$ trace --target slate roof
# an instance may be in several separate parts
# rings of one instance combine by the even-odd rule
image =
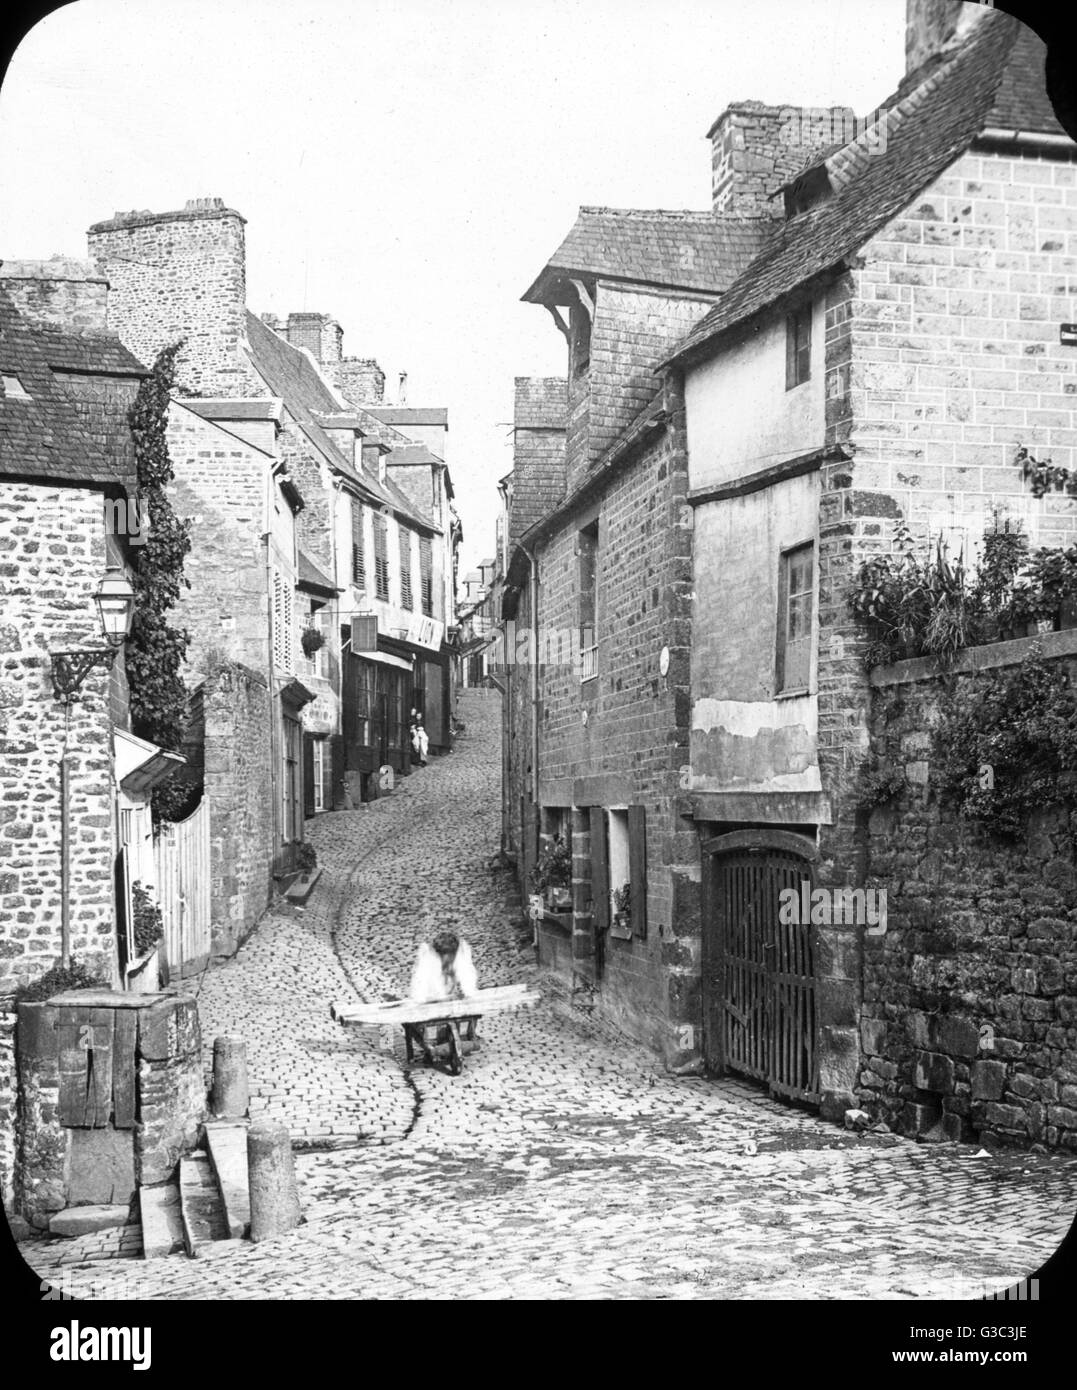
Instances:
[[[392,450],[386,461],[393,466],[437,465],[444,466],[444,460],[430,450],[425,445],[414,443],[407,443],[396,447]]]
[[[247,333],[253,365],[273,394],[281,398],[305,435],[334,471],[346,478],[369,496],[425,529],[436,531],[441,529],[388,478],[384,483],[367,473],[359,473],[330,438],[322,422],[325,416],[343,416],[340,404],[307,355],[287,342],[252,313],[247,311]],[[366,412],[348,411],[349,418]]]
[[[216,421],[280,421],[283,404],[280,398],[271,397],[264,399],[231,399],[183,398],[183,404],[201,417]]]
[[[560,282],[567,276],[593,275],[638,283],[711,293],[723,291],[745,269],[762,244],[770,218],[751,219],[703,211],[628,210],[581,206],[576,223],[535,282],[522,297],[525,302],[553,302]]]
[[[448,412],[446,407],[432,407],[428,408],[393,406],[369,406],[366,411],[378,419],[390,425],[404,425],[443,426],[448,429]]]
[[[0,374],[18,379],[27,398],[0,392],[0,477],[17,477],[133,488],[136,484],[135,448],[126,416],[138,383],[149,372],[111,333],[71,332],[34,322],[21,315],[0,282]],[[100,390],[100,378],[120,379],[127,385],[113,393]]]
[[[297,573],[299,584],[308,586],[318,590],[333,593],[340,592],[333,580],[305,551],[299,548]]]
[[[718,303],[679,344],[666,363],[692,356],[715,338],[791,294],[812,279],[835,272],[843,260],[897,215],[957,158],[983,129],[1002,128],[1064,133],[1055,119],[1044,114],[1044,46],[1036,35],[1002,11],[990,11],[970,35],[904,81],[886,109],[885,150],[877,134],[867,132],[834,153],[826,161],[835,195],[784,222],[775,222],[764,248]]]

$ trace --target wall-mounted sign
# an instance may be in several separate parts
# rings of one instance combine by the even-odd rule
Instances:
[[[1067,345],[1077,346],[1077,323],[1064,323],[1060,325],[1060,344]]]

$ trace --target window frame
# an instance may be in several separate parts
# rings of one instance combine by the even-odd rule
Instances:
[[[812,692],[812,664],[816,614],[816,583],[817,575],[816,542],[814,538],[779,549],[778,601],[776,623],[775,680],[775,697],[780,698],[808,694]],[[807,643],[807,662],[803,684],[788,684],[789,622],[792,601],[806,596],[810,599],[807,636],[794,641]],[[809,587],[790,592],[790,579],[795,557],[801,552],[808,552],[811,560]]]
[[[813,304],[808,302],[786,315],[786,391],[793,390],[811,380],[812,335],[813,323]]]

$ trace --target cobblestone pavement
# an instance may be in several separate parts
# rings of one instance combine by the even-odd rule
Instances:
[[[305,1223],[287,1236],[258,1244],[219,1242],[198,1259],[135,1260],[137,1232],[23,1246],[35,1269],[90,1297],[123,1270],[128,1295],[156,1299],[525,1298],[962,1299],[1006,1287],[1036,1269],[1062,1240],[1077,1205],[1077,1160],[1054,1155],[986,1154],[971,1145],[924,1146],[889,1135],[854,1136],[735,1081],[674,1077],[608,1027],[577,1012],[549,978],[538,1007],[484,1019],[481,1044],[456,1079],[426,1066],[406,1070],[398,1041],[330,1021],[331,1000],[387,997],[404,991],[417,943],[436,926],[453,925],[473,944],[481,984],[537,979],[529,940],[506,905],[507,875],[490,867],[499,843],[498,697],[465,691],[461,712],[468,725],[454,753],[400,783],[395,794],[359,811],[322,816],[308,828],[325,870],[307,908],[272,911],[233,961],[204,975],[199,1000],[207,1051],[217,1033],[241,1033],[249,1043],[253,1114],[278,1116],[292,1132]]]

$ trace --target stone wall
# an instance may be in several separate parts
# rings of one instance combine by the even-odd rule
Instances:
[[[212,952],[215,957],[230,957],[253,928],[273,894],[272,868],[275,851],[270,738],[270,699],[265,677],[237,664],[225,663],[209,669],[203,690],[205,725],[204,759],[206,796],[210,807],[212,906]]]
[[[246,336],[244,219],[217,198],[190,199],[183,210],[161,213],[146,211],[121,213],[88,229],[89,256],[109,283],[108,309],[109,325],[141,360],[150,365],[160,350],[182,338],[186,343],[176,362],[179,392],[212,397],[263,396],[266,389],[240,352]]]
[[[102,330],[107,326],[108,282],[89,263],[58,256],[45,261],[0,261],[0,277],[4,288],[21,314],[31,321],[56,326],[69,331]]]
[[[557,529],[539,551],[542,640],[552,637],[552,650],[541,671],[539,805],[576,809],[575,861],[589,865],[588,826],[580,808],[643,805],[646,809],[647,937],[606,940],[596,1007],[625,1031],[679,1067],[698,1058],[699,873],[696,837],[679,812],[680,768],[687,761],[689,628],[691,612],[691,511],[684,505],[687,488],[683,401],[671,387],[664,401],[671,419],[618,465],[597,503]],[[597,588],[598,676],[581,682],[578,660],[578,531],[597,514],[599,525]],[[578,875],[573,943],[575,969],[584,977],[591,973],[589,885]],[[524,704],[527,672],[520,668],[512,716],[518,721],[515,756],[531,761]],[[659,662],[664,647],[671,656],[667,675],[660,675]]]
[[[171,620],[191,633],[185,678],[192,685],[203,672],[208,658],[222,654],[257,670],[266,670],[269,658],[266,557],[262,536],[271,458],[175,402],[169,411],[168,446],[175,477],[168,495],[178,517],[191,520],[191,549],[184,566],[192,581],[191,589],[182,588]]]
[[[908,1133],[934,1132],[948,1139],[993,1138],[1001,1142],[1077,1149],[1077,881],[1071,817],[1047,806],[1032,819],[1027,840],[1012,845],[987,838],[936,795],[931,747],[943,684],[922,659],[887,668],[873,697],[872,750],[883,759],[896,752],[909,784],[896,800],[872,812],[865,843],[865,881],[887,889],[887,931],[864,937],[864,999],[860,1025],[863,1055],[857,1090],[865,1106]],[[1072,633],[1045,638],[1045,648],[1070,646],[1071,654],[1057,657],[1072,681],[1077,673]],[[975,680],[989,681],[1006,670],[974,675],[967,660],[954,676],[957,701]],[[1033,643],[1029,639],[1005,644],[1007,662],[1016,663]]]
[[[0,994],[37,977],[57,962],[61,947],[61,819],[58,763],[65,741],[65,708],[56,701],[51,684],[49,652],[101,643],[94,593],[106,564],[105,518],[101,493],[90,490],[5,482],[0,519],[0,879]],[[113,893],[114,824],[108,674],[94,667],[66,716],[70,786],[71,946],[76,959],[111,977],[116,965]]]
[[[380,405],[384,402],[385,386],[385,375],[376,360],[351,357],[346,357],[336,360],[326,360],[322,365],[322,372],[341,396],[352,406]]]
[[[0,1009],[0,1203],[6,1213],[14,1211],[14,1184],[16,1160],[16,1078],[15,1037],[16,1015],[14,1007],[8,1007],[6,1001]]]

